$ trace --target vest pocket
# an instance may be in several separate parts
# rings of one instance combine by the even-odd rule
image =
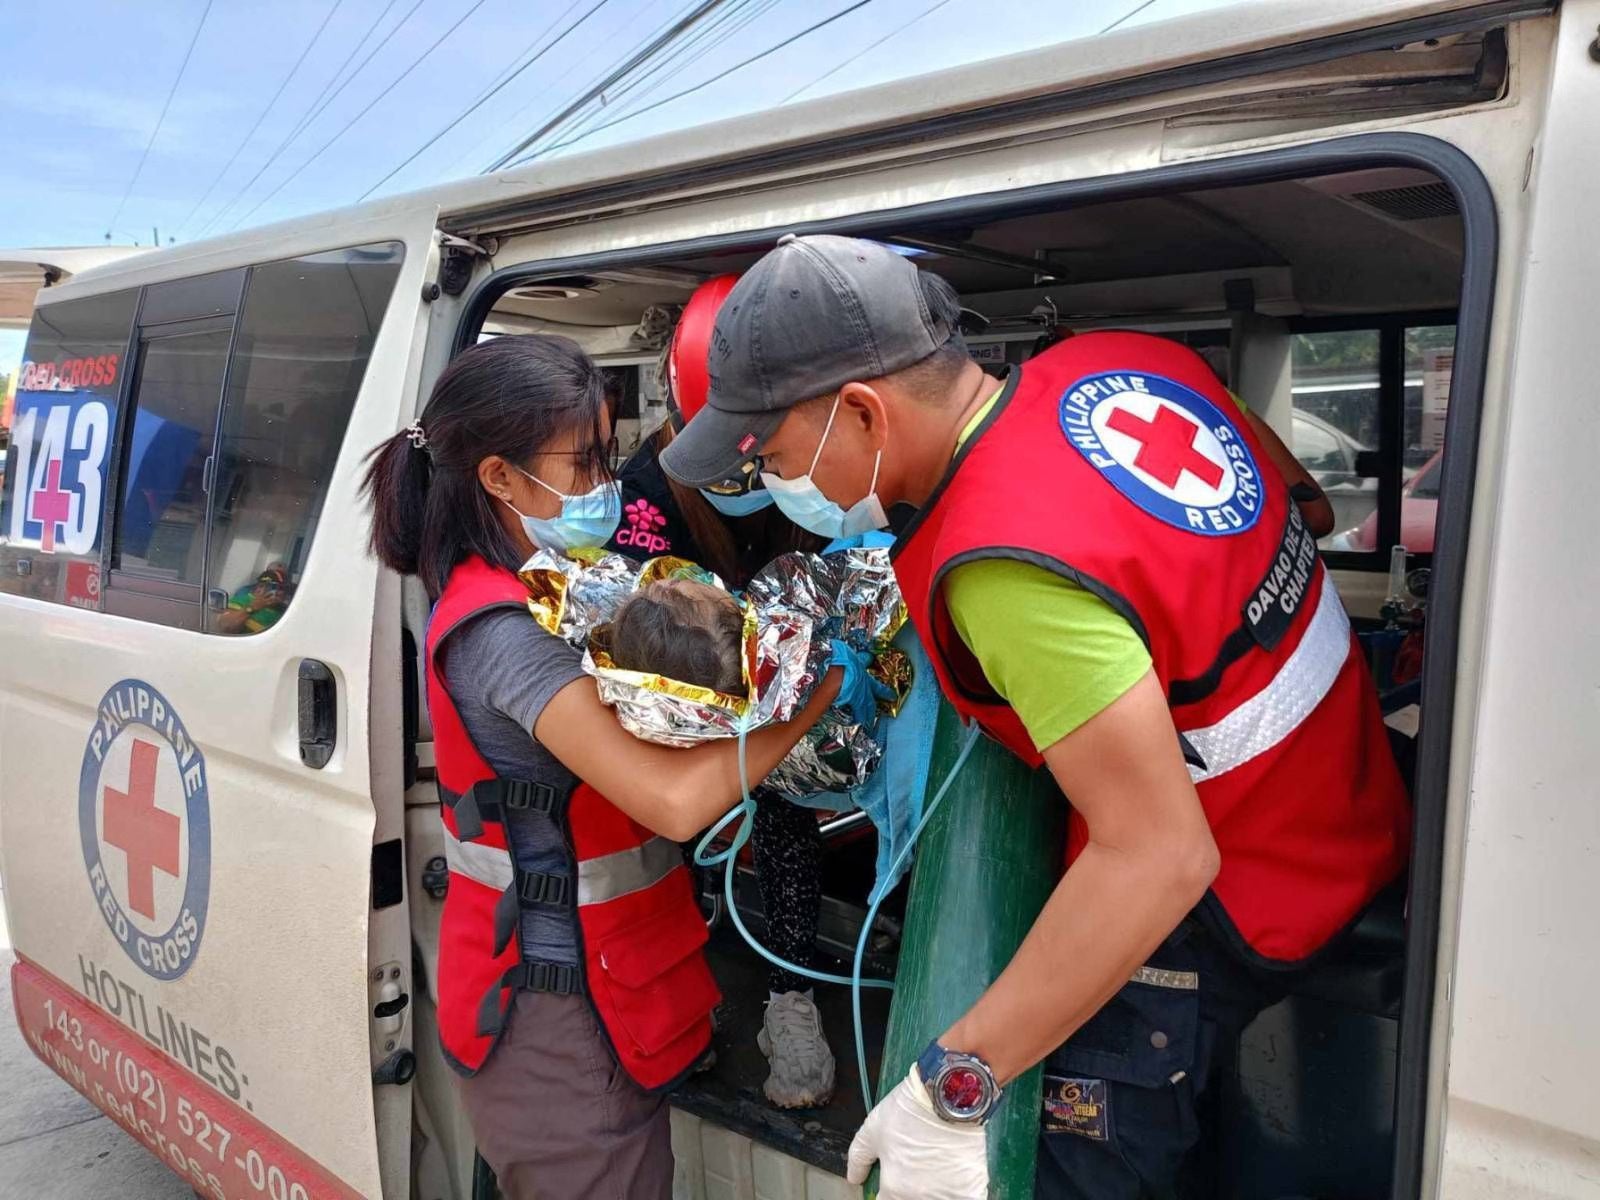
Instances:
[[[647,1056],[661,1052],[705,1019],[722,997],[701,949],[710,935],[693,904],[676,904],[623,930],[616,931],[597,944],[590,984],[598,1006],[614,1036],[625,1033],[640,1054]]]

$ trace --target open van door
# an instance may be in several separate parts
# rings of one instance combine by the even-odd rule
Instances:
[[[411,954],[401,849],[403,763],[398,584],[366,552],[368,520],[358,491],[365,452],[412,417],[426,326],[422,284],[437,267],[434,206],[403,201],[121,262],[43,292],[20,367],[0,512],[0,861],[16,954],[13,979],[19,1025],[36,1053],[208,1197],[404,1196],[408,1194]]]
[[[36,296],[40,289],[62,283],[77,273],[144,252],[138,247],[107,246],[0,250],[0,329],[27,329],[32,318]]]

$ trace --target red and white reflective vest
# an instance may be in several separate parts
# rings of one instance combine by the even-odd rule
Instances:
[[[1387,742],[1374,688],[1342,604],[1283,481],[1228,394],[1202,360],[1183,345],[1141,333],[1105,332],[1077,336],[1013,369],[1000,398],[891,553],[907,604],[952,704],[1032,766],[1043,761],[1015,712],[994,692],[953,626],[941,594],[944,575],[961,563],[997,557],[1036,563],[1104,598],[1131,623],[1149,649],[1221,856],[1221,868],[1202,910],[1246,956],[1281,965],[1305,960],[1352,920],[1405,863],[1410,827],[1409,802]],[[1075,813],[1069,823],[1069,863],[1086,843],[1087,829]]]
[[[455,568],[430,618],[427,639],[427,682],[450,881],[441,920],[438,983],[440,1037],[447,1056],[457,1070],[469,1075],[480,1069],[500,1037],[512,994],[517,987],[586,995],[617,1061],[640,1086],[654,1091],[670,1087],[685,1075],[710,1045],[710,1013],[721,998],[702,951],[708,935],[678,845],[637,824],[587,784],[498,777],[473,744],[441,679],[440,651],[463,622],[491,608],[524,608],[528,593],[514,574],[473,557]],[[508,848],[504,812],[527,808],[558,824],[570,853],[567,872],[535,875],[517,867]],[[555,905],[572,916],[580,966],[525,961],[521,952],[520,911],[530,905]],[[530,627],[530,636],[548,636]]]

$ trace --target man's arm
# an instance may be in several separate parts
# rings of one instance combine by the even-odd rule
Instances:
[[[1088,826],[1089,843],[1065,875],[1007,968],[971,1009],[938,1040],[948,1048],[980,1054],[1004,1082],[1016,1077],[1061,1044],[1111,998],[1204,895],[1219,869],[1218,851],[1180,752],[1176,732],[1157,679],[1151,671],[1112,704],[1042,752],[1052,774]]]
[[[1241,409],[1251,428],[1263,445],[1269,458],[1287,483],[1304,520],[1314,536],[1321,538],[1334,531],[1335,514],[1331,503],[1315,479],[1298,460],[1290,449],[1267,423],[1255,413],[1241,405]]]

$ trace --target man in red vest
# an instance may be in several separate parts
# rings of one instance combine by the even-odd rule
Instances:
[[[968,359],[958,333],[954,292],[885,246],[847,238],[788,236],[741,279],[721,309],[711,341],[709,403],[662,456],[667,472],[695,487],[734,476],[759,454],[766,488],[796,523],[837,538],[895,522],[894,562],[909,608],[953,706],[1030,764],[1047,766],[1072,804],[1065,875],[1006,970],[869,1115],[848,1156],[852,1182],[880,1161],[883,1200],[977,1197],[988,1186],[983,1124],[1008,1080],[1045,1060],[1037,1195],[1102,1200],[1171,1195],[1188,1171],[1216,1067],[1246,1024],[1404,868],[1410,813],[1361,653],[1314,541],[1325,516],[1309,479],[1266,427],[1248,416],[1196,354],[1168,340],[1120,331],[1075,336],[995,378]]]

